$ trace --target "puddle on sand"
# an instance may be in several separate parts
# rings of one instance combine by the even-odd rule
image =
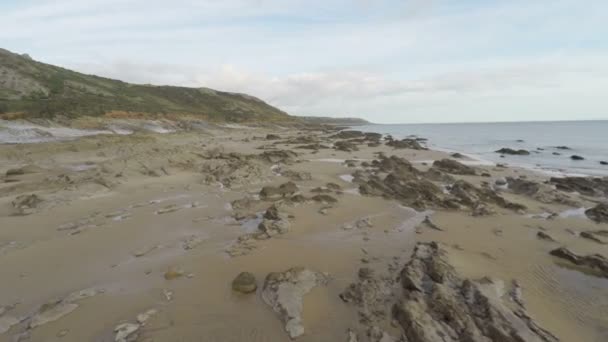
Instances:
[[[344,174],[339,176],[340,179],[346,182],[351,183],[353,182],[354,178],[351,174]]]
[[[258,229],[259,224],[263,221],[263,218],[264,212],[257,212],[255,218],[244,219],[244,220],[239,221],[243,230],[248,233],[253,233],[257,231]]]
[[[421,224],[425,219],[428,216],[432,215],[434,212],[430,210],[419,212],[411,208],[399,205],[399,209],[400,208],[411,213],[413,217],[410,217],[402,222],[399,226],[395,227],[395,231],[403,232],[405,231],[409,232],[413,232],[417,226]]]

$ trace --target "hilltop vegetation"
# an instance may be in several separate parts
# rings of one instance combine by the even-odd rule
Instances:
[[[91,75],[87,75],[55,66],[34,61],[27,55],[21,55],[0,49],[0,117],[47,118],[51,119],[59,115],[67,117],[92,116],[100,116],[115,113],[156,116],[165,115],[187,115],[214,121],[230,121],[234,122],[257,121],[267,122],[286,121],[296,121],[294,117],[252,96],[241,94],[217,91],[205,88],[193,88],[168,86],[139,85]]]

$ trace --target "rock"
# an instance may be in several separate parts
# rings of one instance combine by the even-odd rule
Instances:
[[[600,163],[599,161],[600,165],[608,165],[608,162],[606,161],[600,161]]]
[[[302,320],[303,298],[306,294],[316,286],[325,285],[329,279],[326,275],[303,268],[293,268],[284,272],[272,273],[268,274],[265,280],[262,292],[262,298],[266,304],[270,306],[281,318],[285,324],[285,329],[290,338],[294,339],[304,334],[304,325]]]
[[[432,222],[429,216],[425,216],[425,218],[422,223],[429,228],[440,231],[444,231],[445,230],[441,228]]]
[[[298,155],[297,153],[290,150],[274,150],[270,151],[266,151],[254,157],[257,159],[264,162],[274,164],[281,163],[285,164],[289,164],[293,163]]]
[[[608,230],[599,230],[595,231],[585,231],[581,232],[579,236],[583,238],[585,238],[591,240],[600,244],[608,244]]]
[[[290,179],[293,181],[308,181],[312,180],[312,174],[309,172],[304,172],[289,170],[284,170],[280,172],[282,176]]]
[[[258,226],[258,231],[264,235],[255,236],[259,239],[265,239],[270,238],[276,235],[281,235],[286,233],[289,231],[290,225],[289,221],[284,219],[278,220],[263,220]]]
[[[495,180],[495,185],[500,186],[504,186],[508,184],[507,180],[504,178],[500,178]]]
[[[7,177],[12,176],[18,176],[22,175],[39,173],[45,171],[45,170],[37,166],[33,165],[27,165],[19,168],[11,169],[7,170],[5,174]]]
[[[358,278],[357,282],[351,284],[339,295],[342,300],[347,303],[351,303],[358,307],[358,314],[360,322],[367,325],[382,321],[388,316],[389,311],[387,305],[392,300],[394,280],[390,277],[376,277],[374,272],[371,268],[363,267],[358,270]]]
[[[256,291],[257,287],[257,282],[255,277],[252,273],[246,272],[242,272],[234,279],[232,283],[232,287],[233,291],[234,291],[246,294],[251,293]]]
[[[608,223],[608,204],[604,203],[600,203],[594,207],[585,211],[585,215],[592,220],[598,223]]]
[[[551,242],[555,242],[555,240],[549,235],[548,234],[541,231],[539,231],[536,236],[540,239],[543,240],[549,241]]]
[[[149,319],[153,316],[157,314],[159,312],[155,309],[150,309],[146,311],[137,315],[136,319],[140,326],[144,326]]]
[[[448,261],[445,250],[437,243],[417,243],[412,259],[401,271],[401,283],[403,294],[399,301],[393,308],[393,314],[408,341],[421,342],[450,342],[463,341],[478,342],[501,341],[551,342],[558,342],[558,338],[542,328],[529,317],[523,308],[511,309],[501,299],[501,282],[487,279],[476,281],[460,278]]]
[[[11,203],[13,208],[18,215],[27,215],[35,213],[40,205],[44,202],[42,198],[35,194],[31,194],[27,195],[21,195],[16,197]]]
[[[567,146],[557,146],[554,148],[561,150],[569,150],[571,149]]]
[[[339,185],[335,183],[331,183],[331,182],[326,184],[326,188],[333,191],[341,191],[342,189],[343,188]]]
[[[530,155],[530,152],[522,149],[516,150],[509,148],[502,148],[494,152],[496,152],[496,153],[512,155]]]
[[[137,333],[140,328],[140,324],[130,323],[123,323],[116,326],[114,330],[115,334],[115,342],[131,342],[137,340]]]
[[[267,134],[266,136],[266,140],[278,140],[282,138],[278,135],[274,134]]]
[[[575,161],[580,161],[585,159],[584,157],[577,155],[573,155],[569,158]]]
[[[552,155],[558,156],[562,154],[558,152],[554,152],[553,151]]]
[[[338,202],[339,201],[335,198],[329,195],[325,194],[320,194],[316,195],[311,198],[313,201],[322,203],[327,204],[333,204]]]
[[[164,273],[164,278],[167,280],[172,280],[177,279],[183,276],[184,274],[184,272],[180,270],[169,269],[169,270]]]
[[[577,192],[584,195],[601,197],[608,196],[608,177],[601,178],[595,177],[553,177],[548,181],[552,184],[555,185],[558,190],[569,192]]]
[[[559,258],[564,259],[576,265],[590,270],[596,272],[603,277],[608,278],[608,260],[603,256],[599,254],[584,255],[579,255],[575,253],[564,247],[562,247],[551,251],[550,254]]]
[[[438,160],[433,163],[433,167],[438,168],[438,169],[452,174],[463,175],[476,175],[476,170],[471,167],[458,162],[452,159],[441,159],[443,160]]]
[[[350,141],[346,140],[342,140],[334,143],[334,149],[341,151],[348,152],[358,151],[359,150],[356,144]]]
[[[327,149],[331,148],[329,146],[318,143],[314,143],[314,144],[301,145],[294,148],[299,149],[304,149],[317,151],[323,149]]]
[[[536,194],[540,190],[540,186],[538,183],[521,178],[517,178],[507,177],[506,179],[510,190],[517,194],[524,194],[530,196]]]
[[[458,159],[464,158],[465,156],[460,153],[455,152],[457,153],[453,153],[452,152],[451,157]]]
[[[94,296],[101,292],[93,288],[83,290],[72,293],[65,297],[66,298],[51,301],[42,305],[36,313],[30,319],[28,326],[31,329],[59,319],[75,310],[78,306],[77,301]]]
[[[291,182],[288,182],[283,184],[278,187],[268,186],[264,186],[260,192],[260,198],[264,200],[277,200],[283,198],[292,196],[298,192],[299,192],[299,189],[295,183]]]
[[[370,218],[369,217],[367,218],[360,219],[356,221],[355,226],[359,229],[373,228],[373,225]]]
[[[388,146],[392,147],[396,149],[405,149],[422,150],[426,150],[426,148],[421,145],[420,144],[416,139],[412,139],[406,138],[407,139],[397,140],[390,140],[385,144]]]

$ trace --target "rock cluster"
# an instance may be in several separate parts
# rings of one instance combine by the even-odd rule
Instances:
[[[568,261],[575,265],[588,269],[593,272],[597,273],[603,277],[608,278],[608,259],[601,255],[600,254],[582,255],[577,254],[564,247],[562,247],[551,251],[550,254],[554,256]]]
[[[532,320],[521,305],[513,310],[503,302],[502,284],[498,281],[487,279],[476,281],[460,278],[453,267],[448,262],[445,250],[438,243],[418,243],[411,260],[401,272],[402,298],[393,308],[393,314],[409,342],[452,342],[461,341],[482,342],[499,341],[555,342],[559,339],[542,328]]]
[[[608,223],[608,204],[604,203],[600,203],[594,207],[586,210],[585,213],[587,217],[594,221],[598,223]]]
[[[577,192],[584,195],[591,196],[608,196],[608,177],[601,178],[593,177],[552,177],[549,182],[554,185],[555,185],[558,190],[569,192]]]
[[[433,163],[433,167],[445,172],[453,174],[462,175],[475,175],[476,173],[475,168],[468,166],[457,161],[452,159],[441,159],[443,160],[438,160]]]

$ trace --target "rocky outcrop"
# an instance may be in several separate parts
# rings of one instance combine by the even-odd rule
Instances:
[[[374,324],[388,318],[390,313],[388,304],[393,300],[393,290],[394,280],[390,277],[376,277],[374,271],[369,268],[365,267],[359,269],[357,282],[353,283],[340,294],[340,297],[344,302],[354,304],[358,309],[359,320],[361,324],[369,325]]]
[[[445,250],[438,243],[418,243],[411,260],[401,272],[401,281],[403,296],[393,309],[393,314],[409,342],[454,342],[459,341],[482,342],[498,341],[509,342],[557,342],[558,338],[540,327],[528,315],[522,305],[512,310],[504,303],[501,282],[488,279],[477,281],[462,279],[448,262]]]
[[[390,139],[386,144],[388,146],[392,147],[396,149],[405,149],[422,150],[426,150],[428,149],[424,147],[417,141],[419,140],[406,138],[407,139],[398,140],[394,140]]]
[[[583,238],[593,241],[600,244],[608,244],[608,230],[598,230],[596,231],[584,231],[580,233],[580,237]]]
[[[494,191],[488,188],[479,188],[463,180],[458,180],[448,188],[449,193],[456,197],[457,200],[460,204],[470,208],[474,208],[485,203],[490,203],[506,209],[517,211],[526,209],[526,206],[516,203],[510,202],[500,196]]]
[[[357,151],[359,150],[357,144],[351,141],[347,140],[343,140],[339,141],[334,142],[334,149],[339,150],[337,151],[350,152]]]
[[[322,273],[309,270],[301,267],[296,267],[283,272],[275,272],[268,274],[265,280],[262,292],[262,298],[266,304],[270,306],[281,318],[285,324],[285,329],[290,338],[294,339],[304,334],[305,330],[302,316],[303,304],[303,297],[315,287],[326,284],[329,280],[328,275]]]
[[[569,192],[577,192],[584,195],[591,196],[608,196],[608,177],[601,178],[593,177],[553,177],[549,180],[551,184],[555,185],[558,190]]]
[[[608,223],[608,204],[604,203],[601,203],[592,208],[586,210],[585,213],[587,217],[594,221],[598,223]]]
[[[526,150],[521,149],[517,150],[509,148],[502,148],[494,152],[496,152],[496,153],[512,155],[530,155],[530,152]]]
[[[457,161],[452,159],[441,159],[443,160],[438,160],[433,163],[433,167],[445,172],[453,174],[462,175],[475,175],[476,173],[475,168],[468,166]]]
[[[508,186],[510,190],[517,194],[524,194],[530,196],[536,194],[540,189],[540,184],[532,181],[527,180],[523,178],[517,178],[507,177],[506,179]]]
[[[556,257],[566,260],[575,265],[581,267],[585,268],[606,278],[608,278],[608,259],[600,254],[582,255],[577,254],[564,247],[562,247],[551,251],[550,254]]]

